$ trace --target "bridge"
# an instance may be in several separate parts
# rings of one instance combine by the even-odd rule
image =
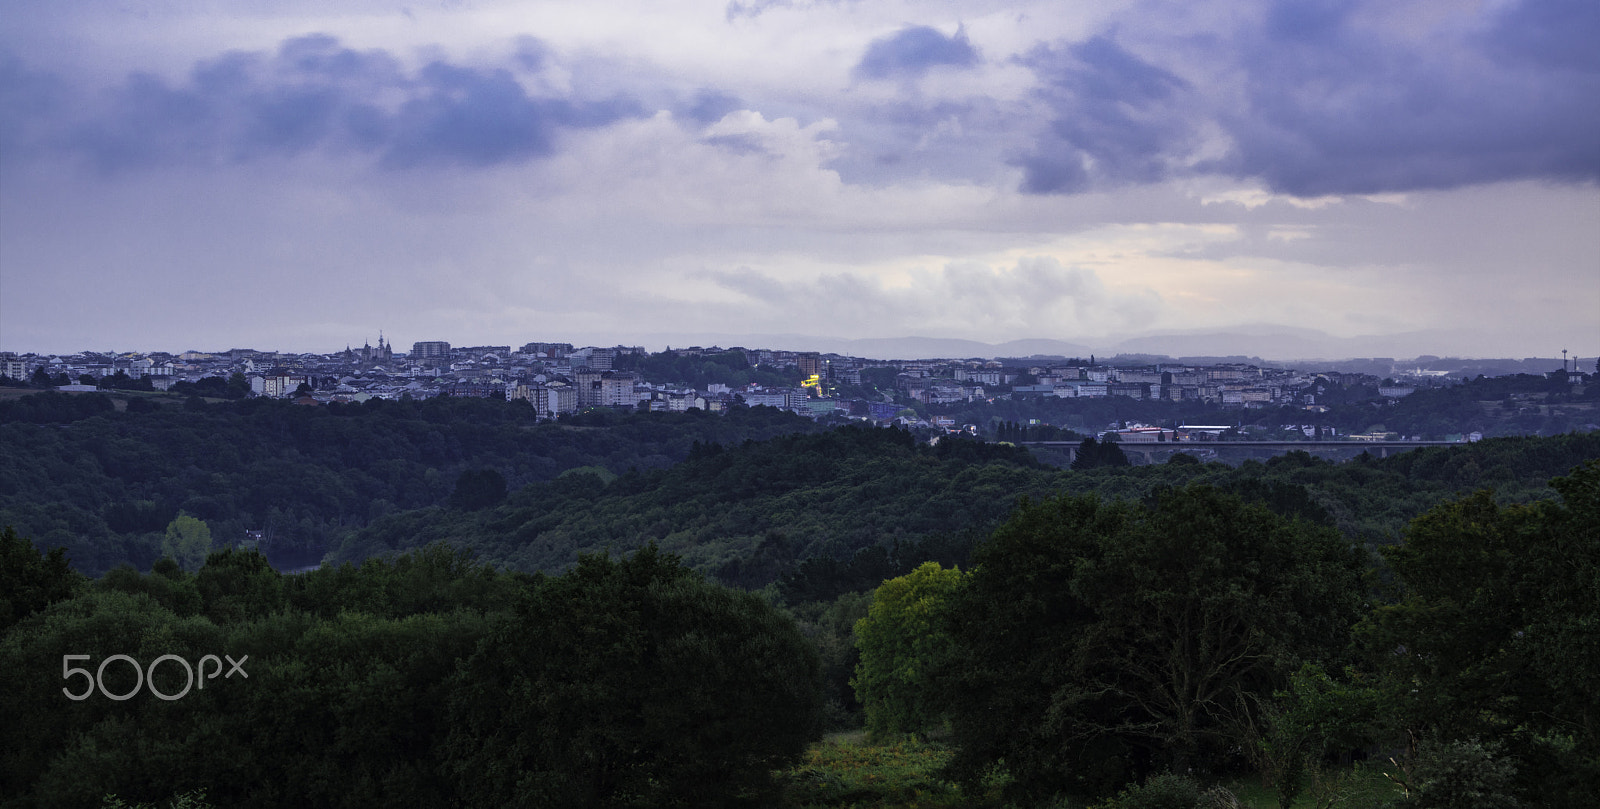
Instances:
[[[1334,450],[1354,454],[1364,451],[1372,451],[1380,457],[1387,457],[1390,450],[1401,451],[1425,447],[1463,446],[1465,442],[1450,441],[1267,441],[1238,440],[1234,441],[1131,442],[1117,443],[1125,454],[1140,453],[1146,463],[1153,463],[1156,453],[1169,454],[1179,452],[1197,453],[1204,451],[1256,449],[1283,453],[1299,449],[1316,455],[1318,450]],[[1064,450],[1070,463],[1074,458],[1081,441],[1027,441],[1015,442],[1022,446]]]

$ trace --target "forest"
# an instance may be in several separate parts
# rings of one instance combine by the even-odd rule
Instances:
[[[425,401],[385,401],[307,408],[265,398],[208,403],[196,396],[175,407],[135,398],[120,412],[105,394],[74,395],[46,392],[0,403],[0,520],[49,547],[65,547],[78,570],[96,576],[126,562],[146,571],[160,555],[168,529],[180,514],[204,521],[218,547],[233,547],[251,531],[262,531],[267,556],[280,567],[314,566],[344,533],[391,512],[446,503],[462,471],[492,469],[513,489],[583,467],[619,471],[666,467],[686,458],[694,442],[736,443],[817,429],[812,420],[766,408],[741,409],[722,418],[705,413],[620,415],[603,411],[571,417],[559,423],[539,423],[526,403],[442,397]]]
[[[1,806],[876,806],[1081,807],[1586,806],[1600,779],[1600,684],[1590,663],[1600,652],[1600,433],[1502,439],[1331,463],[1300,452],[1232,467],[1179,454],[1166,464],[1131,466],[1106,444],[1075,469],[1053,467],[1012,445],[857,426],[829,429],[765,408],[710,414],[598,414],[538,425],[509,402],[444,400],[317,408],[253,401],[114,409],[84,395],[0,408],[0,580]],[[292,506],[306,533],[272,522],[287,548],[238,540]],[[273,569],[320,553],[327,561],[300,574]],[[372,493],[386,493],[384,508],[358,508]]]

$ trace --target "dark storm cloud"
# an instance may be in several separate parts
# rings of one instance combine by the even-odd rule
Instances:
[[[327,35],[287,39],[275,54],[231,53],[195,65],[186,82],[174,83],[150,74],[136,73],[98,99],[70,105],[59,103],[64,91],[12,62],[0,62],[0,71],[7,71],[4,117],[26,119],[58,130],[58,137],[32,139],[80,153],[106,172],[180,163],[241,162],[324,150],[371,155],[382,165],[399,168],[432,165],[488,166],[548,156],[562,130],[598,127],[642,112],[637,102],[624,98],[544,97],[528,93],[510,68],[466,66],[436,60],[410,73],[387,51],[353,51]],[[520,39],[511,61],[525,71],[544,65],[548,54],[537,40]],[[57,111],[82,105],[90,111],[73,122],[37,111],[43,104]]]
[[[978,63],[979,57],[969,42],[963,30],[949,38],[935,28],[924,26],[907,26],[894,34],[874,40],[868,47],[852,73],[858,78],[877,79],[920,76],[936,66],[971,67]]]
[[[1600,4],[1589,0],[1543,0],[1539,2],[1524,2],[1503,10],[1495,19],[1484,39],[1485,46],[1491,54],[1514,63],[1595,73],[1600,73]]]
[[[462,164],[484,166],[548,155],[552,150],[552,140],[560,129],[600,126],[639,112],[638,104],[623,100],[577,103],[562,99],[530,98],[509,71],[469,69],[435,62],[422,70],[415,94],[390,121],[392,134],[384,154],[384,163],[401,167],[428,164]]]
[[[1193,37],[1186,57],[1223,67],[1236,83],[1207,89],[1182,77],[1182,68],[1162,66],[1130,52],[1111,35],[1040,48],[1021,61],[1036,72],[1048,125],[1039,128],[1034,147],[1013,161],[1024,170],[1022,190],[1033,193],[1065,193],[1200,173],[1216,173],[1263,182],[1273,190],[1303,196],[1444,189],[1509,180],[1600,182],[1600,42],[1600,5],[1589,0],[1525,1],[1484,20],[1473,36],[1440,29],[1415,40],[1352,21],[1362,4],[1321,0],[1285,0],[1269,4],[1258,18],[1224,34]],[[1223,157],[1199,161],[1200,136],[1209,127],[1228,138]]]
[[[1024,170],[1023,190],[1033,193],[1069,193],[1085,190],[1095,182],[1118,184],[1159,181],[1168,173],[1167,160],[1192,145],[1196,120],[1184,110],[1192,103],[1189,85],[1176,75],[1138,58],[1108,37],[1100,36],[1067,46],[1041,47],[1023,60],[1041,79],[1040,97],[1052,115],[1048,133],[1041,137],[1033,152],[1016,161]]]
[[[4,50],[0,50],[0,156],[31,148],[47,135],[45,123],[61,113],[67,102],[68,92],[63,82],[53,75],[29,69],[22,61]]]
[[[1600,72],[1571,69],[1585,61],[1569,43],[1600,38],[1600,15],[1566,2],[1525,2],[1496,19],[1481,41],[1460,43],[1456,52],[1379,38],[1371,30],[1350,28],[1344,15],[1295,1],[1281,3],[1267,16],[1267,36],[1244,40],[1239,51],[1248,82],[1245,108],[1221,110],[1218,120],[1235,140],[1235,150],[1215,167],[1238,176],[1263,179],[1273,189],[1304,196],[1437,189],[1516,179],[1595,182],[1600,175]],[[1524,66],[1506,66],[1507,55],[1525,59]]]

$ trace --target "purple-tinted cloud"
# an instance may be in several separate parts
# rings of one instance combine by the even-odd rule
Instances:
[[[1488,52],[1511,63],[1600,74],[1600,4],[1589,0],[1537,0],[1518,4],[1505,9],[1497,16],[1483,40]]]
[[[64,91],[8,62],[0,66],[19,78],[6,81],[5,117],[40,118],[29,111],[51,106],[59,137],[32,140],[85,155],[96,168],[108,172],[178,163],[241,162],[327,150],[366,154],[391,169],[435,165],[488,166],[549,156],[561,131],[596,127],[643,113],[637,102],[624,98],[543,97],[529,94],[510,69],[469,67],[438,60],[410,73],[385,51],[356,51],[342,46],[335,38],[318,35],[286,40],[275,54],[232,53],[196,65],[185,83],[175,84],[149,74],[133,74],[97,103],[87,103],[90,113],[74,123],[61,122],[59,112],[68,106],[26,88],[47,88],[58,96]],[[520,40],[512,62],[524,68],[541,65],[546,57],[542,44],[527,38]]]
[[[726,114],[743,108],[743,102],[738,98],[713,88],[701,88],[686,106],[680,108],[681,114],[701,124],[708,124],[722,119]]]
[[[1034,147],[1013,160],[1025,171],[1021,189],[1031,193],[1073,193],[1108,185],[1148,183],[1186,174],[1209,173],[1262,182],[1274,191],[1304,196],[1441,189],[1512,180],[1600,183],[1600,103],[1600,5],[1588,0],[1529,0],[1485,18],[1478,34],[1466,35],[1439,28],[1413,40],[1352,22],[1361,4],[1323,0],[1274,0],[1258,18],[1222,35],[1211,32],[1187,41],[1188,56],[1221,67],[1239,83],[1220,93],[1183,78],[1183,72],[1134,55],[1109,35],[1040,48],[1021,61],[1038,75],[1047,124],[1039,128]],[[1210,129],[1227,137],[1222,157],[1198,161],[1202,133]]]
[[[1024,60],[1042,80],[1039,95],[1052,116],[1048,131],[1040,137],[1033,151],[1015,161],[1024,169],[1023,189],[1031,193],[1070,193],[1085,190],[1095,184],[1122,184],[1163,180],[1170,157],[1190,147],[1197,122],[1188,113],[1190,86],[1175,74],[1140,59],[1108,37],[1097,37],[1064,47],[1041,47]]]
[[[806,9],[822,6],[838,5],[856,0],[730,0],[725,9],[726,20],[734,22],[741,18],[755,18],[770,10],[777,9]]]
[[[29,69],[21,60],[0,49],[0,156],[35,148],[46,135],[45,122],[61,114],[66,105],[67,91],[63,82],[53,75]]]
[[[920,76],[937,66],[970,67],[979,63],[979,56],[968,40],[964,31],[958,30],[954,36],[948,37],[936,29],[928,26],[908,26],[893,34],[874,40],[868,47],[853,72],[858,79],[882,79]]]
[[[1600,15],[1563,2],[1522,4],[1500,17],[1481,43],[1479,53],[1527,59],[1530,69],[1498,67],[1492,58],[1473,59],[1472,43],[1461,44],[1468,57],[1378,39],[1369,31],[1350,30],[1338,14],[1306,15],[1299,0],[1284,0],[1269,17],[1265,35],[1241,38],[1237,50],[1248,84],[1244,108],[1220,108],[1216,117],[1236,146],[1226,159],[1201,167],[1265,181],[1272,189],[1305,196],[1438,189],[1517,179],[1594,182],[1600,179],[1600,73],[1566,68],[1584,63],[1584,57],[1564,43],[1600,39]],[[1538,50],[1565,67],[1552,70],[1529,53]],[[1546,52],[1529,43],[1560,43]],[[1292,39],[1272,36],[1282,30],[1297,33]]]

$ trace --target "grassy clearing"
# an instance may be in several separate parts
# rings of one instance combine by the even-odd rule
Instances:
[[[937,776],[952,754],[943,744],[909,741],[877,745],[867,743],[863,731],[833,734],[810,748],[801,764],[781,774],[785,809],[978,809],[1001,807],[998,784],[979,795],[968,794]],[[1377,765],[1359,766],[1324,773],[1320,781],[1307,784],[1292,809],[1362,809],[1387,805],[1401,796]],[[1242,809],[1279,809],[1276,792],[1253,777],[1231,779],[1221,784],[1235,794]],[[1075,801],[1058,806],[1079,806]]]
[[[951,752],[941,745],[910,741],[881,745],[867,745],[863,732],[833,734],[810,749],[800,764],[782,774],[787,806],[797,809],[947,809],[994,806],[993,796],[976,796],[965,794],[955,786],[939,778],[938,772],[950,758]]]
[[[1319,779],[1307,783],[1293,805],[1293,809],[1364,809],[1389,805],[1403,796],[1398,788],[1383,774],[1386,768],[1375,763],[1324,772]],[[1279,809],[1276,791],[1262,784],[1259,778],[1243,778],[1224,783],[1238,798],[1240,806],[1246,809]]]

